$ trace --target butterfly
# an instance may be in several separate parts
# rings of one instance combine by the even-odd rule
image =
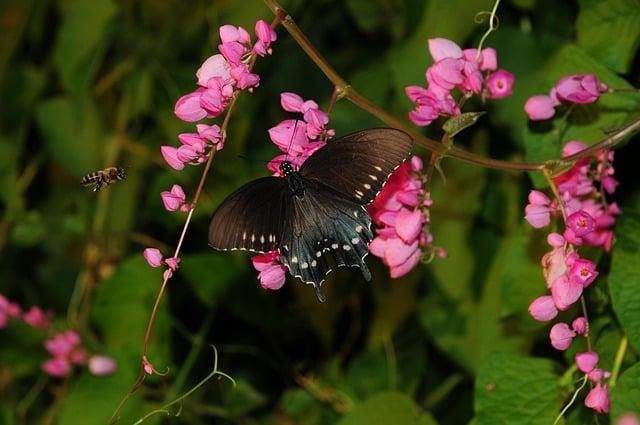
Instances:
[[[331,141],[314,153],[296,171],[290,161],[283,161],[279,167],[285,177],[264,177],[251,181],[226,198],[212,215],[208,232],[209,245],[216,250],[243,250],[261,253],[279,250],[279,259],[292,275],[313,286],[320,301],[325,301],[320,287],[326,276],[332,269],[324,253],[330,253],[338,266],[359,267],[365,280],[371,280],[371,274],[364,260],[373,236],[370,217],[365,207],[373,201],[391,174],[408,156],[413,143],[409,135],[399,130],[388,128],[376,128],[359,131]]]

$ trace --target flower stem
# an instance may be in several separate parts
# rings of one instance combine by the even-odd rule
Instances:
[[[628,344],[628,339],[626,335],[621,338],[621,340],[615,357],[610,379],[609,382],[609,387],[611,388],[615,387],[620,370],[622,362],[624,358]]]

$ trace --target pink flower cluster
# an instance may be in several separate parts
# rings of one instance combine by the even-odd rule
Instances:
[[[62,377],[69,376],[73,365],[82,365],[86,363],[90,372],[95,375],[108,375],[114,373],[118,367],[115,360],[109,357],[100,355],[88,355],[86,349],[82,346],[80,336],[74,331],[69,330],[57,333],[53,338],[44,341],[44,347],[53,356],[42,364],[43,371],[53,377]],[[9,301],[4,295],[0,294],[0,329],[6,327],[9,319],[21,320],[28,325],[49,333],[53,331],[52,326],[53,314],[52,310],[46,312],[37,306],[32,306],[27,312],[23,313],[21,307],[16,303]]]
[[[182,120],[188,122],[196,122],[206,118],[215,118],[225,111],[238,90],[251,90],[259,85],[259,75],[250,72],[250,64],[255,55],[264,56],[271,53],[271,43],[276,40],[276,33],[266,21],[258,20],[255,26],[257,41],[252,45],[251,36],[244,28],[231,25],[222,25],[219,30],[221,43],[218,47],[220,53],[209,57],[196,72],[198,88],[194,91],[183,96],[176,102],[174,112]],[[195,133],[185,133],[178,135],[181,147],[161,146],[161,152],[168,165],[177,170],[182,170],[186,164],[198,164],[206,162],[211,149],[220,150],[224,147],[225,136],[218,125],[197,124]]]
[[[406,161],[392,174],[381,192],[367,209],[374,221],[379,227],[376,231],[377,235],[371,243],[369,249],[372,254],[382,259],[383,263],[389,267],[391,278],[397,278],[403,276],[413,269],[420,261],[423,256],[430,257],[436,254],[442,257],[447,256],[444,251],[432,246],[433,237],[427,229],[430,223],[429,212],[432,202],[429,194],[422,189],[422,181],[419,174],[423,167],[422,159],[414,155],[410,160]]]
[[[296,119],[287,119],[268,130],[271,141],[284,153],[277,156],[268,163],[267,168],[276,176],[283,177],[280,166],[283,161],[290,161],[297,169],[316,151],[326,144],[325,140],[334,136],[334,130],[325,128],[329,121],[329,115],[319,109],[318,104],[312,100],[305,100],[299,95],[289,92],[282,92],[280,98],[280,102],[283,109],[288,112],[299,113],[303,115],[302,120]],[[277,290],[283,286],[285,281],[286,268],[279,260],[279,252],[275,250],[252,257],[252,264],[259,273],[258,278],[261,285],[264,289]]]
[[[605,93],[608,89],[607,85],[599,81],[596,75],[592,74],[586,74],[582,75],[572,75],[561,78],[551,90],[549,95],[536,95],[529,98],[525,104],[524,109],[530,120],[546,120],[552,118],[555,114],[555,108],[560,105],[563,101],[575,104],[588,104],[596,102],[602,93]]]
[[[164,263],[167,267],[163,274],[163,278],[166,280],[170,279],[175,271],[179,268],[180,258],[176,257],[164,258],[162,254],[159,249],[153,248],[146,248],[143,252],[143,256],[149,265],[154,268],[161,267]]]
[[[48,329],[53,318],[53,311],[46,311],[46,312],[37,306],[32,306],[28,311],[23,313],[19,304],[11,301],[2,294],[0,294],[0,330],[6,327],[10,319],[21,320],[28,325],[32,327],[44,330]]]
[[[68,330],[57,334],[51,339],[44,341],[45,349],[53,356],[42,364],[42,369],[51,376],[56,377],[64,377],[69,376],[74,365],[83,365],[87,364],[88,370],[94,375],[101,376],[113,374],[117,368],[117,364],[115,360],[109,357],[100,355],[95,355],[89,356],[86,351],[81,342],[80,336],[72,330]]]
[[[465,96],[473,94],[481,94],[484,98],[497,99],[511,95],[515,77],[506,70],[497,69],[497,58],[496,51],[489,47],[479,52],[475,49],[467,49],[463,50],[453,41],[441,38],[435,38],[428,41],[429,51],[435,63],[426,70],[427,87],[415,86],[408,86],[405,91],[410,100],[416,104],[415,110],[409,112],[409,119],[418,126],[427,126],[441,115],[453,116],[461,114],[460,105],[454,98],[451,93],[456,88]]]
[[[535,229],[549,226],[552,217],[562,217],[565,227],[563,233],[550,233],[546,240],[553,249],[542,257],[543,274],[551,294],[538,297],[529,305],[529,311],[533,318],[540,321],[554,320],[559,311],[566,311],[579,300],[583,292],[598,276],[595,263],[579,256],[578,250],[582,245],[601,246],[606,252],[610,251],[613,241],[612,227],[615,223],[615,216],[621,212],[615,203],[608,204],[604,195],[614,193],[618,183],[613,176],[613,152],[598,152],[594,159],[586,157],[580,160],[569,170],[554,179],[560,199],[550,200],[543,192],[532,190],[529,195],[529,203],[525,209],[525,218]],[[596,367],[598,361],[597,352],[579,353],[576,358],[577,366],[596,384],[585,399],[585,405],[601,413],[608,412],[609,406],[607,386],[601,383],[609,374]],[[577,317],[570,326],[562,322],[554,324],[549,332],[552,347],[563,351],[568,349],[576,335],[588,336],[588,323],[584,317]],[[562,154],[566,157],[577,153],[588,147],[580,142],[572,141],[565,145]]]
[[[188,122],[195,122],[205,118],[213,118],[218,116],[225,110],[234,94],[235,90],[251,89],[259,85],[259,76],[251,73],[249,64],[254,54],[264,56],[271,53],[271,43],[276,40],[276,33],[266,21],[258,20],[255,26],[257,40],[255,44],[251,45],[251,35],[243,28],[230,25],[222,25],[219,30],[221,43],[218,47],[221,54],[217,54],[210,57],[205,61],[196,73],[199,87],[193,92],[183,96],[178,100],[175,106],[175,113],[181,119]]]
[[[268,164],[267,168],[276,176],[282,176],[279,168],[281,163],[286,160],[290,161],[298,169],[306,159],[319,149],[325,145],[325,140],[334,136],[334,130],[325,128],[329,121],[329,116],[324,112],[320,110],[318,104],[312,100],[305,100],[295,93],[283,92],[280,97],[281,105],[285,111],[303,114],[303,120],[291,119],[284,120],[268,130],[271,141],[284,153],[273,158]]]

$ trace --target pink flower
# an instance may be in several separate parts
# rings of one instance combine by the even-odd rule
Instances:
[[[202,94],[205,90],[204,88],[200,88],[193,92],[180,97],[176,103],[174,110],[175,115],[183,121],[192,122],[198,121],[208,116],[207,112],[201,105],[201,98]]]
[[[591,389],[591,390],[587,395],[584,402],[585,406],[590,408],[594,410],[599,413],[609,413],[609,398],[608,389],[606,385],[603,386],[598,382],[595,387]]]
[[[618,422],[617,420],[616,425],[640,425],[640,421],[637,416],[632,413],[629,412],[619,417]]]
[[[582,284],[584,288],[588,287],[595,279],[599,275],[595,268],[595,264],[590,260],[578,258],[573,263],[569,272],[569,279],[576,281]]]
[[[489,98],[496,99],[503,98],[512,95],[512,89],[515,79],[514,75],[505,70],[500,69],[492,73],[486,78],[485,82],[487,89]]]
[[[588,328],[588,324],[585,318],[586,317],[577,317],[572,323],[572,328],[577,334],[581,335],[585,335],[587,332]]]
[[[43,363],[42,366],[43,371],[49,375],[55,377],[64,377],[69,375],[71,371],[71,366],[70,362],[66,359],[62,357],[55,357],[48,360]]]
[[[295,112],[304,113],[311,109],[319,109],[318,105],[315,101],[311,100],[304,101],[302,97],[294,93],[288,92],[283,92],[280,96],[281,105],[284,110],[290,112]]]
[[[433,38],[428,40],[428,48],[431,55],[434,61],[436,62],[446,58],[463,58],[463,53],[459,46],[454,42],[450,40],[442,38]]]
[[[178,257],[172,257],[165,259],[164,262],[170,269],[170,270],[175,271],[178,269],[180,261],[180,258]]]
[[[169,166],[176,170],[180,171],[180,170],[184,169],[184,162],[179,159],[178,154],[178,149],[174,147],[170,146],[161,146],[161,153],[163,157]]]
[[[547,321],[551,320],[557,316],[558,311],[551,296],[540,296],[533,301],[530,305],[528,310],[531,315],[535,320],[540,321]]]
[[[253,47],[253,51],[260,56],[264,56],[273,52],[270,46],[272,42],[276,41],[277,35],[275,31],[266,21],[262,20],[258,20],[256,23],[255,28],[256,35],[258,39]]]
[[[567,324],[561,322],[553,325],[550,331],[550,335],[551,345],[558,350],[565,351],[570,346],[572,341],[575,336],[575,332],[571,330]]]
[[[143,252],[144,257],[150,266],[155,268],[161,266],[163,258],[162,253],[158,249],[154,248],[146,248]]]
[[[473,48],[468,49],[464,49],[462,52],[464,58],[468,61],[477,63],[480,71],[495,71],[497,68],[497,54],[494,48],[486,48],[482,50],[479,56],[477,54],[477,49]]]
[[[68,357],[74,349],[80,344],[80,337],[76,332],[69,330],[58,334],[55,337],[44,342],[45,347],[49,353],[55,357]]]
[[[117,364],[116,360],[110,357],[99,355],[94,355],[89,358],[88,364],[88,368],[91,374],[98,376],[104,376],[113,374],[117,369]]]
[[[240,64],[231,69],[231,75],[236,81],[237,88],[243,90],[248,88],[250,92],[253,87],[259,86],[260,79],[258,75],[250,72],[248,65],[244,64]]]
[[[529,98],[524,105],[524,109],[530,120],[547,120],[555,115],[555,107],[560,103],[552,97],[544,95],[536,95]]]
[[[525,208],[525,218],[533,228],[539,228],[546,227],[550,222],[550,215],[552,210],[549,206],[551,202],[545,194],[536,190],[532,190],[529,195],[529,203]]]
[[[179,209],[183,212],[187,212],[190,210],[190,206],[186,202],[186,196],[183,190],[180,185],[176,184],[172,186],[171,191],[165,191],[161,192],[161,198],[164,206],[167,211],[175,211]]]
[[[222,54],[217,54],[208,58],[196,72],[198,86],[199,85],[203,87],[208,87],[208,82],[211,78],[218,77],[225,81],[231,79],[230,70],[231,66]]]
[[[258,255],[252,257],[252,262],[255,269],[259,271],[258,278],[262,287],[266,289],[277,290],[283,286],[285,282],[286,267],[279,261],[279,255],[278,251],[272,251],[267,253]]]
[[[219,33],[222,43],[233,42],[238,42],[243,44],[247,44],[251,42],[250,35],[245,29],[239,26],[238,27],[231,25],[222,25],[219,29]]]
[[[605,83],[600,83],[597,77],[593,74],[588,74],[584,75],[573,75],[564,77],[557,82],[555,87],[557,91],[558,98],[571,102],[581,104],[586,104],[595,102],[603,92],[607,92],[608,88]]]
[[[4,295],[0,294],[0,329],[3,329],[6,325],[9,318],[18,318],[21,314],[21,309],[19,305],[15,303],[10,302]]]
[[[569,229],[572,230],[575,236],[580,237],[592,232],[595,228],[596,225],[594,219],[585,211],[581,210],[572,214],[568,218],[567,216],[566,224]]]
[[[592,382],[599,383],[604,379],[606,379],[610,377],[610,373],[601,369],[596,367],[591,371],[586,375],[588,375],[588,379],[592,381]]]
[[[566,274],[567,269],[565,252],[563,247],[558,247],[544,255],[541,260],[541,264],[543,267],[543,274],[549,288],[551,287],[555,280]]]
[[[566,275],[562,275],[555,280],[552,284],[551,289],[553,300],[558,310],[565,311],[579,299],[582,294],[583,288],[582,284],[578,282],[573,282],[568,279]]]
[[[591,351],[587,352],[577,353],[575,356],[575,360],[578,367],[581,372],[585,373],[589,373],[597,366],[599,358],[596,352]]]
[[[33,327],[42,329],[46,329],[49,327],[53,314],[51,311],[45,313],[41,308],[36,306],[32,306],[23,316],[23,320],[28,324]]]
[[[444,92],[448,92],[465,81],[464,68],[464,62],[461,60],[450,58],[445,58],[438,61],[427,70],[427,80],[431,86],[438,86],[433,88],[434,90],[438,89]]]
[[[306,134],[306,124],[304,121],[294,120],[285,120],[268,130],[270,138],[275,145],[279,147],[282,151],[292,155],[300,154],[304,152],[304,147],[308,142]]]
[[[425,220],[424,214],[419,210],[415,210],[411,211],[407,209],[402,209],[397,214],[395,225],[395,228],[398,235],[404,242],[409,243],[417,239],[422,231],[422,227]]]

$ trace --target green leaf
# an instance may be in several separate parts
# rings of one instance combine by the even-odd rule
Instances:
[[[135,377],[135,371],[129,366],[120,361],[118,366],[118,370],[114,375],[101,377],[91,375],[86,371],[77,379],[73,381],[67,394],[61,400],[60,411],[58,419],[59,425],[74,425],[80,423],[84,425],[101,425],[107,423],[119,402],[133,384]],[[128,401],[120,415],[121,423],[131,423],[136,420],[136,416],[141,416],[141,398],[133,396]]]
[[[190,255],[184,255],[181,260],[181,274],[189,283],[200,301],[208,307],[214,307],[228,287],[240,276],[246,268],[246,265],[240,264],[237,257],[232,257],[225,253],[206,252],[206,253]]]
[[[616,385],[611,392],[611,409],[612,423],[616,423],[619,417],[627,413],[633,413],[640,416],[640,362],[625,371],[620,377]]]
[[[479,371],[475,386],[475,420],[477,425],[490,424],[510,424],[514,423],[534,425],[547,425],[552,423],[558,414],[561,400],[559,390],[557,386],[557,377],[553,370],[554,365],[551,361],[539,358],[515,356],[503,353],[494,353],[486,358]]]
[[[442,127],[451,139],[457,134],[467,128],[471,126],[475,125],[479,118],[487,112],[481,111],[479,112],[471,112],[463,113],[457,116],[451,118],[446,121],[445,122]]]
[[[640,214],[636,211],[624,208],[624,214],[620,216],[616,231],[616,244],[613,250],[610,275],[608,279],[613,308],[625,333],[629,339],[629,343],[636,351],[640,352],[640,289],[640,269],[637,264],[640,253]]]
[[[150,268],[141,253],[125,260],[119,265],[113,274],[99,285],[94,304],[92,319],[101,330],[104,344],[115,356],[138,366],[140,359],[140,349],[150,314],[162,281],[161,270]],[[159,370],[163,370],[170,345],[168,341],[168,334],[167,293],[165,293],[157,314],[149,349],[150,359]]]
[[[435,421],[428,415],[420,415],[418,408],[411,399],[402,393],[394,392],[382,392],[372,396],[362,403],[355,406],[353,410],[343,417],[338,423],[338,425],[358,425],[362,424],[377,425],[435,424]]]
[[[64,97],[56,97],[39,105],[36,112],[37,122],[45,143],[52,156],[66,168],[79,177],[89,172],[103,167],[100,161],[102,155],[101,148],[102,141],[104,136],[101,131],[98,113],[94,104],[90,102],[76,102]]]
[[[576,22],[577,42],[587,52],[615,71],[621,73],[627,73],[640,42],[640,1],[636,0],[579,0],[580,12]]]
[[[116,8],[110,0],[95,0],[91,1],[77,0],[72,0],[65,5],[62,25],[59,30],[53,52],[54,63],[64,84],[74,95],[79,96],[88,90],[106,48],[104,44],[107,26],[116,13]]]
[[[558,112],[555,120],[542,122],[530,122],[523,132],[527,161],[544,161],[558,158],[564,144],[570,140],[578,140],[590,145],[606,137],[605,130],[623,126],[629,118],[630,112],[640,105],[640,97],[634,95],[615,93],[617,94],[604,94],[596,103],[587,105],[576,105],[568,119],[567,126],[561,137],[552,128],[561,125],[563,111]],[[630,84],[590,56],[579,47],[570,43],[558,51],[545,67],[539,69],[537,77],[540,85],[537,93],[547,93],[562,76],[583,73],[595,73],[600,79],[611,87],[622,88],[629,88]],[[537,188],[547,185],[541,173],[533,173],[532,177]]]

